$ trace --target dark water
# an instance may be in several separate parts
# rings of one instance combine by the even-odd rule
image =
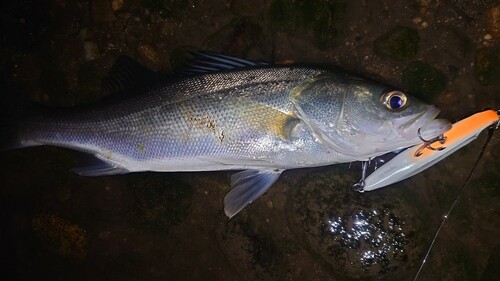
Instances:
[[[71,151],[46,147],[0,153],[0,254],[2,258],[0,276],[4,280],[412,280],[416,273],[442,219],[458,195],[486,139],[482,134],[479,139],[425,172],[392,187],[361,195],[350,188],[360,177],[359,164],[287,171],[265,195],[228,222],[223,212],[222,199],[229,189],[229,172],[205,173],[144,173],[94,178],[79,177],[69,171],[79,163],[80,155]],[[497,1],[343,1],[339,0],[289,1],[189,1],[185,0],[21,1],[3,1],[0,14],[1,32],[0,84],[3,108],[20,97],[52,106],[72,106],[96,101],[107,95],[99,90],[101,80],[119,55],[126,54],[150,67],[167,73],[182,60],[182,47],[210,50],[265,61],[323,63],[333,64],[403,88],[443,109],[442,117],[455,121],[485,108],[500,109],[500,50],[500,7]],[[463,194],[441,230],[418,280],[498,280],[500,273],[500,139],[497,134],[490,142]]]

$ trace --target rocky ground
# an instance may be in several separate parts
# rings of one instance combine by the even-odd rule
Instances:
[[[79,163],[80,154],[56,148],[35,148],[1,153],[0,194],[1,280],[257,280],[404,280],[413,279],[440,223],[459,193],[487,138],[483,134],[479,139],[430,169],[400,184],[374,192],[361,194],[351,191],[351,185],[359,178],[359,165],[353,164],[286,172],[270,191],[229,222],[222,212],[222,199],[227,192],[230,172],[157,174],[146,173],[94,178],[79,177],[69,171]],[[96,102],[109,94],[100,90],[101,81],[119,55],[128,55],[154,70],[167,74],[184,61],[186,50],[209,50],[246,58],[278,63],[327,63],[397,86],[441,108],[443,117],[456,121],[487,107],[500,109],[500,6],[496,0],[411,0],[401,1],[289,0],[104,0],[100,1],[24,0],[5,0],[0,13],[1,34],[0,85],[3,106],[21,98],[53,107],[66,107]],[[500,138],[497,133],[492,139],[457,204],[438,236],[420,276],[420,280],[496,280],[500,274]]]

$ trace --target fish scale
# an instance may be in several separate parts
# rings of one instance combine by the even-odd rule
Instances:
[[[218,71],[171,79],[161,79],[157,82],[134,90],[140,94],[119,101],[30,117],[20,122],[15,147],[43,145],[59,146],[90,153],[100,160],[100,164],[75,170],[80,174],[92,176],[142,171],[187,171],[242,170],[231,177],[232,191],[224,198],[225,212],[230,218],[266,191],[286,169],[320,166],[369,159],[382,154],[419,143],[420,139],[417,129],[430,136],[436,136],[449,129],[449,121],[434,120],[438,110],[379,83],[353,76],[340,71],[300,66],[272,66],[210,53],[198,53],[198,63],[187,69],[186,73],[198,72],[208,66]],[[405,103],[402,108],[393,110],[383,101],[385,96],[394,93],[404,97]],[[119,82],[107,81],[106,85],[122,87]],[[120,78],[119,69],[113,69]],[[151,72],[150,77],[159,76]]]
[[[50,118],[27,125],[26,139],[41,144],[57,145],[101,155],[97,148],[113,153],[117,158],[139,160],[154,159],[158,162],[162,158],[166,162],[171,158],[181,159],[196,156],[213,156],[227,158],[243,157],[261,159],[265,154],[246,149],[250,144],[254,144],[260,129],[265,128],[261,121],[271,119],[280,111],[292,112],[292,105],[288,96],[291,89],[302,81],[293,78],[320,73],[320,69],[315,71],[283,67],[285,68],[255,69],[233,73],[215,73],[189,79],[158,89],[151,90],[151,94],[140,95],[136,100],[126,101],[119,105],[113,105],[109,108],[101,108],[88,112],[77,112],[57,118]],[[193,87],[185,94],[181,94],[180,87]],[[274,145],[267,148],[260,144],[262,152],[273,149]],[[146,163],[141,163],[141,169],[150,170]],[[227,86],[227,81],[233,82],[229,86],[238,87],[237,91]],[[220,141],[220,132],[225,132],[224,140]],[[75,132],[72,134],[57,134],[53,132]],[[188,142],[182,142],[182,134],[188,138]],[[256,98],[253,108],[250,96]],[[175,170],[166,163],[166,170]],[[281,75],[272,76],[268,74],[274,72]],[[143,147],[143,151],[137,148],[138,144]],[[246,102],[247,106],[240,106],[242,102]],[[233,79],[225,79],[229,74]],[[266,80],[270,85],[262,84]],[[144,108],[147,104],[153,107]],[[172,96],[165,100],[164,96]],[[275,158],[270,154],[267,158]],[[240,82],[245,80],[248,84]]]

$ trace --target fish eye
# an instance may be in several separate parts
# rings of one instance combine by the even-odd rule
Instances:
[[[381,99],[382,103],[390,110],[393,111],[397,111],[402,109],[406,106],[407,98],[405,94],[399,91],[391,91],[383,94],[382,94]]]

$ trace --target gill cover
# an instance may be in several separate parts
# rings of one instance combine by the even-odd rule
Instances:
[[[294,105],[295,113],[311,130],[320,141],[338,152],[347,155],[356,155],[355,151],[350,150],[348,144],[343,142],[341,138],[335,138],[338,134],[338,130],[349,129],[347,123],[343,122],[344,106],[343,106],[348,95],[349,87],[345,86],[351,84],[346,76],[340,75],[332,76],[334,75],[323,74],[310,79],[301,85],[296,87],[291,94],[291,99]]]

